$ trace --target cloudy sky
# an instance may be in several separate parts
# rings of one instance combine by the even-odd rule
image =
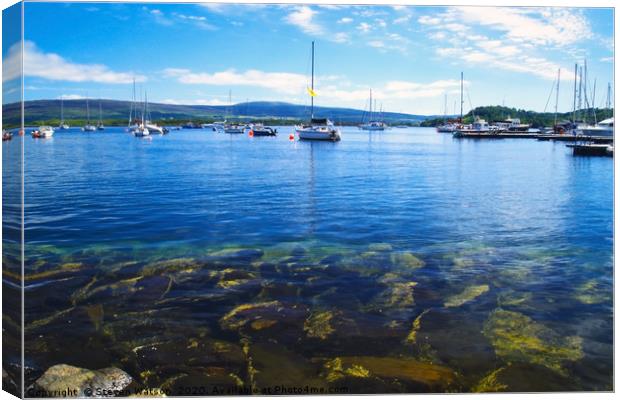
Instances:
[[[574,64],[587,58],[590,89],[596,84],[595,105],[604,105],[608,83],[613,79],[613,14],[612,9],[550,8],[356,6],[172,4],[113,4],[25,3],[25,99],[35,99],[95,97],[129,100],[134,77],[140,91],[147,90],[149,101],[185,104],[227,104],[230,90],[233,103],[261,100],[282,101],[304,104],[309,102],[305,89],[309,82],[311,40],[316,41],[316,103],[320,105],[365,108],[370,87],[375,99],[385,110],[421,114],[443,114],[446,95],[449,114],[458,107],[460,71],[465,73],[465,107],[498,104],[542,111],[552,109],[555,100],[547,101],[559,68],[561,72],[560,110],[571,110]],[[16,77],[19,46],[4,40],[4,83]]]

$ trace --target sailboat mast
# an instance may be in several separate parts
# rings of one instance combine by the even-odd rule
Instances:
[[[463,72],[461,72],[461,78],[460,95],[461,99],[460,112],[460,123],[464,122],[463,121],[463,101],[464,103],[463,96]]]
[[[135,87],[135,77],[133,78],[133,82],[132,101],[130,107],[130,112],[128,126],[132,126],[132,120],[136,118],[135,114],[133,113],[137,113],[135,109],[136,94]]]
[[[578,69],[577,63],[575,63],[574,82],[573,101],[573,124],[575,123],[576,107],[577,84],[577,67]]]
[[[314,94],[314,59],[315,53],[314,46],[315,44],[313,40],[312,43],[312,52],[311,56],[312,60],[311,84],[311,89]],[[314,96],[311,96],[311,119],[313,118],[314,114],[313,115],[314,101]]]
[[[447,93],[445,93],[444,96],[444,124],[446,124],[447,118]]]
[[[102,124],[102,109],[101,98],[99,101],[99,124]]]
[[[608,83],[607,92],[606,105],[606,109],[610,109],[611,107],[611,85],[612,84]]]
[[[560,68],[558,68],[558,73],[556,91],[555,111],[554,120],[554,126],[557,125],[557,121],[558,105],[559,97],[560,77]]]
[[[61,125],[64,124],[64,96],[61,96]]]
[[[370,97],[369,114],[369,122],[373,120],[372,115],[373,106],[372,93],[372,89],[370,89]]]
[[[87,115],[87,124],[90,125],[90,114],[89,107],[88,94],[86,99]]]

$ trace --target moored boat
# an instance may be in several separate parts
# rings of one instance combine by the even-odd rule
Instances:
[[[612,136],[613,138],[614,132],[614,117],[607,119],[600,122],[595,125],[587,125],[579,127],[583,135],[590,136]]]
[[[341,137],[340,132],[328,118],[314,118],[314,98],[317,94],[314,90],[314,40],[312,43],[312,72],[311,87],[307,89],[311,99],[310,123],[296,126],[295,130],[300,140],[312,140],[335,141],[340,141]]]
[[[97,127],[91,124],[90,119],[90,113],[88,97],[86,99],[87,120],[87,122],[83,128],[82,126],[82,131],[87,132],[95,132],[97,129]]]
[[[224,127],[223,132],[229,134],[243,134],[245,131],[245,125],[233,124],[226,124]]]
[[[12,139],[13,135],[10,131],[3,131],[2,138],[3,141],[7,141]]]
[[[262,124],[254,124],[250,130],[250,134],[253,136],[276,136],[277,134],[277,129],[271,128],[272,127],[267,127]]]
[[[54,132],[53,128],[50,126],[40,126],[37,130],[32,131],[32,137],[35,138],[49,138],[53,136]]]

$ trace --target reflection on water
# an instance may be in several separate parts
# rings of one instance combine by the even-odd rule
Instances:
[[[345,129],[340,144],[289,142],[284,126],[278,138],[252,138],[196,130],[175,132],[146,142],[112,129],[100,134],[60,133],[50,142],[26,140],[26,163],[27,317],[26,343],[27,383],[31,383],[52,365],[64,363],[90,369],[118,366],[134,378],[134,385],[183,393],[189,387],[221,386],[254,389],[308,386],[359,393],[403,392],[611,390],[612,369],[612,162],[608,159],[574,159],[562,144],[521,140],[493,141],[459,141],[426,129],[396,129],[379,134]]]

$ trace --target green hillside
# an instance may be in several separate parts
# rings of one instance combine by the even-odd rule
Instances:
[[[555,119],[555,114],[550,112],[542,113],[507,107],[499,106],[485,106],[476,108],[464,116],[464,123],[470,123],[474,121],[475,117],[484,118],[487,122],[502,121],[508,118],[519,118],[523,124],[531,124],[533,128],[538,128],[552,126]],[[596,115],[596,120],[599,121],[609,118],[613,116],[613,109],[603,109],[597,108],[580,110],[576,114],[577,120],[583,121],[589,123],[594,123],[594,112]],[[421,126],[435,127],[445,122],[443,117],[431,118],[422,122]],[[558,113],[557,117],[558,121],[567,120],[572,120],[572,112],[566,113]],[[458,119],[458,116],[449,116],[449,119]]]
[[[177,125],[190,121],[197,123],[205,123],[224,120],[259,121],[275,124],[289,125],[308,119],[310,110],[308,106],[279,102],[249,102],[230,106],[177,105],[153,103],[149,105],[151,119],[163,125]],[[47,124],[55,126],[60,122],[61,100],[37,100],[25,102],[25,123],[29,126]],[[101,100],[102,120],[108,126],[127,124],[131,102],[115,100]],[[315,107],[315,116],[329,118],[338,124],[359,124],[362,120],[365,111],[345,108]],[[74,126],[83,125],[86,119],[86,100],[64,100],[64,113],[66,122]],[[386,112],[383,119],[390,124],[418,124],[428,116]],[[3,105],[3,122],[5,127],[17,127],[20,122],[20,103]],[[99,117],[99,100],[90,100],[90,121],[97,121]]]

